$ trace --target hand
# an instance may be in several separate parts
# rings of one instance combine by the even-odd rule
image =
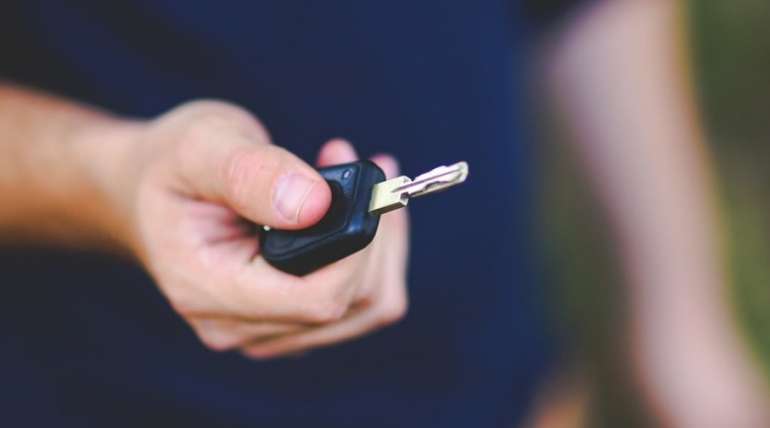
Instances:
[[[238,349],[252,358],[266,358],[305,351],[361,336],[402,318],[407,306],[405,283],[408,226],[404,210],[383,216],[376,239],[364,250],[301,278],[274,269],[261,256],[254,224],[286,229],[308,228],[323,217],[331,200],[330,188],[315,170],[285,150],[270,143],[270,137],[254,117],[237,107],[217,102],[195,102],[181,106],[141,128],[129,161],[124,163],[134,181],[115,190],[117,203],[128,213],[129,236],[124,240],[146,267],[174,308],[192,327],[205,345],[219,351]],[[318,166],[354,161],[356,156],[350,144],[337,139],[326,144],[319,155]],[[397,173],[396,161],[386,155],[373,158],[389,176]]]

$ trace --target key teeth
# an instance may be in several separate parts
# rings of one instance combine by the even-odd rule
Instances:
[[[447,165],[443,165],[435,168],[425,173],[421,174],[416,177],[411,181],[420,181],[435,175],[440,171],[442,172],[454,169],[456,173],[460,174],[460,177],[455,181],[458,183],[464,181],[468,174],[468,165],[466,161],[461,161],[453,164]]]

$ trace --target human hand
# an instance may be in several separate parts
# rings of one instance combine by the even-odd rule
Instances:
[[[374,242],[364,250],[303,277],[295,277],[273,268],[261,257],[255,224],[284,229],[308,228],[323,217],[332,198],[327,184],[313,168],[282,148],[271,144],[269,135],[255,118],[237,107],[220,102],[190,102],[137,129],[128,160],[120,164],[129,180],[114,180],[115,184],[105,186],[119,212],[127,213],[124,242],[148,270],[174,309],[189,323],[206,346],[219,351],[240,349],[247,356],[258,358],[274,357],[329,345],[363,335],[402,318],[407,306],[405,283],[408,230],[405,209],[383,216]],[[349,143],[336,139],[326,144],[318,157],[319,167],[356,160],[356,156]],[[397,162],[386,155],[373,158],[390,177],[397,173]]]

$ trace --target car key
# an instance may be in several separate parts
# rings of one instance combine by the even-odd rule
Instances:
[[[296,275],[304,275],[352,254],[366,247],[375,237],[380,215],[406,206],[410,199],[443,190],[463,182],[469,173],[466,161],[447,166],[441,166],[417,177],[413,180],[403,175],[386,181],[383,171],[371,161],[363,160],[319,169],[320,175],[328,182],[332,192],[332,201],[326,215],[315,226],[300,230],[282,230],[263,228],[261,241],[263,257],[272,265],[281,270]]]

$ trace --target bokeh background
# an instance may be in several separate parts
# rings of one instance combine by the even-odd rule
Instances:
[[[740,333],[751,346],[770,382],[770,221],[770,72],[770,3],[766,0],[688,0],[687,12],[690,55],[698,101],[716,168],[727,255],[731,270],[730,294]],[[651,419],[640,402],[642,398],[631,382],[624,344],[623,325],[627,311],[612,248],[602,213],[586,186],[573,157],[560,142],[559,127],[545,119],[543,157],[545,190],[542,194],[544,240],[543,250],[547,257],[545,270],[550,278],[553,316],[564,336],[576,375],[589,391],[588,426],[651,426]]]

